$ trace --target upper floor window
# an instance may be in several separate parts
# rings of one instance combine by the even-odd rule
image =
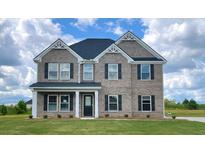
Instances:
[[[142,104],[141,102],[142,107],[142,111],[151,111],[151,96],[142,96]]]
[[[141,64],[141,79],[144,80],[150,80],[150,73],[151,75],[150,70],[150,64]]]
[[[83,80],[93,80],[93,64],[84,64],[83,67]]]
[[[61,63],[60,66],[60,79],[63,80],[69,80],[70,78],[70,64],[68,63]]]
[[[108,64],[108,80],[118,80],[118,64]]]
[[[48,66],[48,79],[53,80],[57,80],[58,78],[58,64],[56,63],[49,63]]]

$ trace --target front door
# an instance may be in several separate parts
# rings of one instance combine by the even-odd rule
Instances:
[[[84,116],[92,116],[92,95],[84,95]]]

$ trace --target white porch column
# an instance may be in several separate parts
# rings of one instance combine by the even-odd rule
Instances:
[[[98,104],[99,106],[98,101],[98,91],[95,91],[95,118],[98,118],[99,116],[99,109],[98,111],[99,107]]]
[[[33,118],[37,118],[37,91],[32,91],[32,96],[33,94],[32,99],[32,114]]]
[[[75,94],[76,99],[75,104],[76,104],[75,107],[75,117],[78,118],[79,118],[79,91],[76,91]]]

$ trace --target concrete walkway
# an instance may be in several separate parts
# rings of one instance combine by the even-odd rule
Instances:
[[[202,122],[205,123],[205,117],[176,117],[176,119],[180,119],[192,121]]]

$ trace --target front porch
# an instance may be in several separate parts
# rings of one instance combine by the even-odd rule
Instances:
[[[67,87],[63,86],[59,87],[48,87],[48,85],[43,87],[38,84],[38,86],[36,85],[32,86],[33,99],[32,100],[32,114],[34,118],[41,117],[45,115],[56,117],[58,115],[62,115],[62,117],[68,117],[72,115],[73,116],[77,118],[83,118],[81,117],[90,118],[98,118],[99,116],[99,96],[98,98],[99,93],[98,90],[102,88],[98,85],[87,87],[88,86],[83,86],[79,83],[77,87],[71,87],[67,86]],[[62,85],[62,83],[59,84]]]

